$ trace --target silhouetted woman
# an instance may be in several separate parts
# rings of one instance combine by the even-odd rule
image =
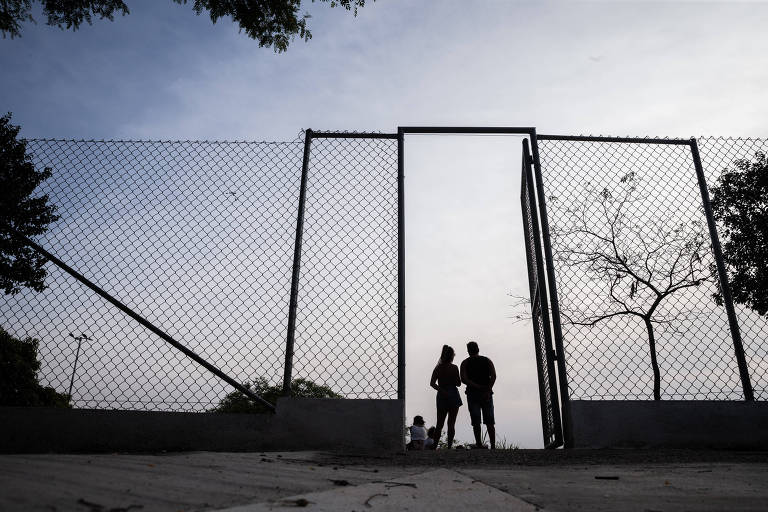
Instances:
[[[455,424],[459,408],[463,404],[458,389],[461,384],[459,371],[456,365],[452,364],[455,352],[449,345],[443,345],[440,359],[433,371],[430,383],[431,387],[437,390],[436,404],[437,408],[437,422],[434,436],[435,446],[439,443],[446,415],[448,419],[446,446],[451,449],[455,434]]]

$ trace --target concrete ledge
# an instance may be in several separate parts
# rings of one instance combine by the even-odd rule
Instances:
[[[282,398],[278,400],[275,421],[279,423],[273,430],[276,442],[293,450],[309,450],[328,449],[348,451],[379,452],[396,452],[405,450],[405,412],[403,400],[344,400],[324,399]]]
[[[0,453],[31,453],[209,451],[315,450],[365,452],[391,452],[404,450],[404,405],[400,400],[279,399],[276,414],[227,414],[41,408],[11,407],[0,408]]]
[[[652,447],[733,449],[768,450],[768,402],[674,401],[585,401],[577,400],[571,402],[575,448],[648,448]]]

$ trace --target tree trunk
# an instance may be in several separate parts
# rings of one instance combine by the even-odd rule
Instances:
[[[644,319],[648,335],[649,347],[652,367],[654,375],[654,400],[660,400],[660,373],[656,355],[655,335],[652,323],[649,317],[645,317]]]

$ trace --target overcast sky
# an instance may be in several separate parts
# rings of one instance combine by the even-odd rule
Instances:
[[[418,1],[380,0],[361,9],[357,17],[324,4],[311,4],[313,39],[308,43],[295,41],[284,55],[260,47],[225,20],[213,26],[208,18],[169,1],[128,1],[132,14],[112,21],[98,21],[75,32],[27,23],[20,39],[0,41],[0,111],[12,111],[26,138],[293,140],[303,128],[395,131],[398,125],[496,125],[535,126],[540,133],[689,136],[694,135],[768,136],[768,62],[768,5],[761,3],[628,2]],[[541,443],[530,325],[510,325],[508,292],[526,292],[519,201],[519,138],[421,137],[411,136],[407,141],[408,343],[408,415],[419,413],[434,421],[434,398],[426,383],[442,343],[452,343],[461,357],[467,339],[475,338],[503,374],[496,395],[500,435],[529,448]],[[470,440],[465,407],[459,416],[459,438]]]

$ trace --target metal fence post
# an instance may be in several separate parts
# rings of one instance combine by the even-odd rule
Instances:
[[[398,375],[397,395],[400,400],[405,400],[405,230],[404,207],[404,130],[399,127],[398,132],[398,250]]]
[[[292,274],[287,332],[284,369],[283,386],[282,392],[285,397],[290,395],[294,349],[297,300],[299,281],[305,204],[308,168],[312,136],[312,129],[306,129],[305,137],[298,208]]]
[[[714,254],[719,280],[719,286],[727,314],[744,395],[745,400],[754,401],[754,395],[747,366],[737,318],[735,312],[718,234],[710,203],[708,190],[696,139],[692,138],[690,142],[690,146],[695,167],[704,210],[712,243],[712,249]]]
[[[553,327],[555,348],[557,352],[556,358],[561,399],[563,438],[565,448],[572,448],[574,444],[566,363],[565,358],[558,296],[554,269],[549,227],[539,154],[537,136],[534,128],[530,135],[536,185],[540,214],[541,232],[546,263],[547,280],[549,285],[551,308],[551,318]]]

